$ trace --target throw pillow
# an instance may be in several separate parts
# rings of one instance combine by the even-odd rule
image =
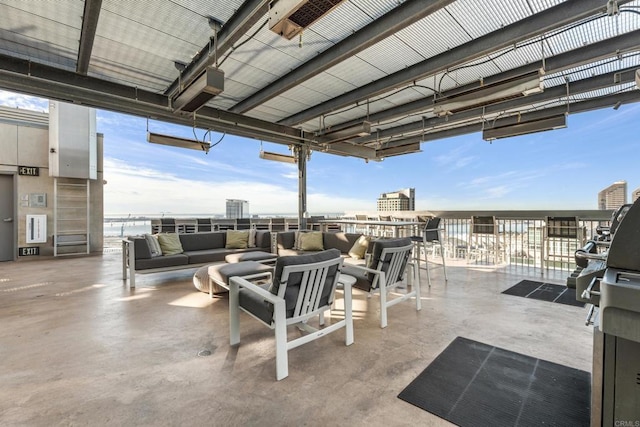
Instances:
[[[323,242],[323,237],[322,232],[316,231],[310,231],[312,232],[299,233],[299,244],[300,250],[305,251],[324,251]]]
[[[160,246],[162,254],[167,255],[171,255],[183,253],[183,249],[179,237],[177,233],[162,233],[158,235],[158,242]]]
[[[351,248],[348,253],[351,258],[358,259],[364,259],[368,247],[370,242],[370,237],[362,235],[358,239]]]
[[[156,236],[149,234],[144,234],[145,239],[149,247],[151,255],[152,258],[156,257],[164,255],[163,254],[160,245]]]
[[[225,249],[246,249],[248,246],[249,230],[244,230],[240,231],[234,230],[227,230],[226,235],[226,240]]]

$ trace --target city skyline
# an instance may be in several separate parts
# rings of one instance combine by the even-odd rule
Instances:
[[[615,110],[609,109],[569,116],[567,129],[487,142],[483,141],[480,133],[423,143],[421,153],[389,158],[381,162],[366,163],[362,160],[314,152],[307,166],[308,210],[310,214],[362,211],[375,211],[379,194],[399,188],[416,188],[416,210],[597,209],[596,196],[600,190],[617,181],[626,180],[632,190],[640,187],[640,172],[637,167],[640,105],[630,104]],[[97,109],[97,131],[104,134],[105,214],[183,214],[196,213],[225,214],[225,199],[241,199],[250,202],[252,214],[297,213],[297,165],[266,161],[257,157],[260,149],[288,154],[285,146],[211,132],[211,140],[214,145],[209,153],[151,144],[146,141],[146,131],[194,138],[191,128]],[[47,100],[0,90],[0,105],[42,111],[49,109]],[[205,131],[197,128],[196,135],[201,139]]]

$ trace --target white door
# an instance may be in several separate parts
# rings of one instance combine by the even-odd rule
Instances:
[[[13,261],[15,253],[14,220],[14,200],[13,175],[4,175],[0,174],[0,261]]]

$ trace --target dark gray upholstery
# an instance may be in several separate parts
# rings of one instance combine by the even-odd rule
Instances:
[[[216,249],[209,249],[194,251],[188,251],[183,253],[189,257],[189,264],[195,264],[220,262],[225,260],[225,256],[229,254],[230,250],[222,248]]]
[[[263,272],[267,272],[272,271],[273,268],[261,263],[253,261],[246,261],[246,262],[227,264],[214,265],[209,267],[208,272],[211,279],[214,280],[214,285],[222,283],[228,286],[229,277],[235,276],[239,276],[241,277]],[[221,286],[214,286],[213,293],[227,292],[228,290]]]
[[[135,259],[135,268],[139,270],[172,267],[185,265],[189,265],[189,257],[184,254],[177,254],[173,255],[169,255],[161,256],[153,258],[145,259]]]
[[[271,235],[270,231],[266,230],[256,230],[255,241],[256,247],[259,248],[266,249],[270,249],[266,252],[270,252],[271,243]]]
[[[277,255],[269,252],[260,251],[259,248],[254,248],[255,250],[248,252],[244,251],[232,254],[225,255],[225,261],[228,263],[235,263],[247,261],[256,261],[275,260],[277,257]]]
[[[193,233],[179,234],[179,236],[184,252],[197,251],[210,249],[225,248],[226,232],[199,232],[197,233]]]
[[[134,250],[136,259],[151,259],[151,252],[147,242],[144,237],[133,237],[129,239],[134,240]]]
[[[331,249],[311,254],[279,257],[277,260],[272,284],[268,289],[272,294],[277,295],[281,284],[283,270],[285,266],[308,264],[340,258],[340,252],[336,249]],[[271,318],[273,314],[273,306],[269,303],[265,302],[262,298],[252,293],[240,289],[240,306],[249,310],[261,319],[267,323],[271,323]],[[286,308],[286,316],[291,317],[295,308],[302,279],[302,273],[294,273],[289,275],[284,296]],[[325,287],[324,292],[320,300],[320,306],[327,304],[332,290],[330,287]],[[326,281],[331,282],[339,272],[337,266],[329,270]]]
[[[367,267],[373,269],[378,269],[378,267],[383,249],[393,247],[400,247],[410,245],[412,241],[408,238],[402,238],[398,239],[380,239],[373,242],[372,254]],[[367,273],[346,264],[343,266],[342,273],[345,274],[350,275],[356,278],[355,288],[361,289],[366,291],[370,291],[375,277],[374,273]],[[383,260],[383,264],[381,271],[387,272],[390,261],[390,256],[389,259]],[[388,280],[394,282],[401,279],[401,277],[397,278],[388,278]],[[404,261],[401,271],[405,270],[406,264],[408,256]]]

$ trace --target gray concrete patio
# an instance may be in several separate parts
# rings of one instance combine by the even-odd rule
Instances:
[[[354,293],[355,344],[346,348],[342,331],[289,351],[289,378],[275,382],[275,356],[273,332],[243,314],[241,318],[241,346],[229,347],[228,299],[212,299],[192,286],[193,270],[140,276],[133,291],[121,281],[120,254],[112,253],[100,256],[0,263],[0,425],[217,425],[408,425],[441,426],[450,424],[397,398],[398,393],[414,379],[457,335],[579,369],[591,371],[591,328],[584,325],[586,309],[500,294],[523,278],[563,284],[565,273],[543,278],[539,270],[457,264],[448,267],[449,282],[443,283],[441,269],[435,272],[431,290],[422,272],[423,310],[417,313],[411,301],[390,308],[388,328],[379,329],[377,297],[369,299],[361,290]],[[201,351],[211,351],[211,356],[198,356]]]

